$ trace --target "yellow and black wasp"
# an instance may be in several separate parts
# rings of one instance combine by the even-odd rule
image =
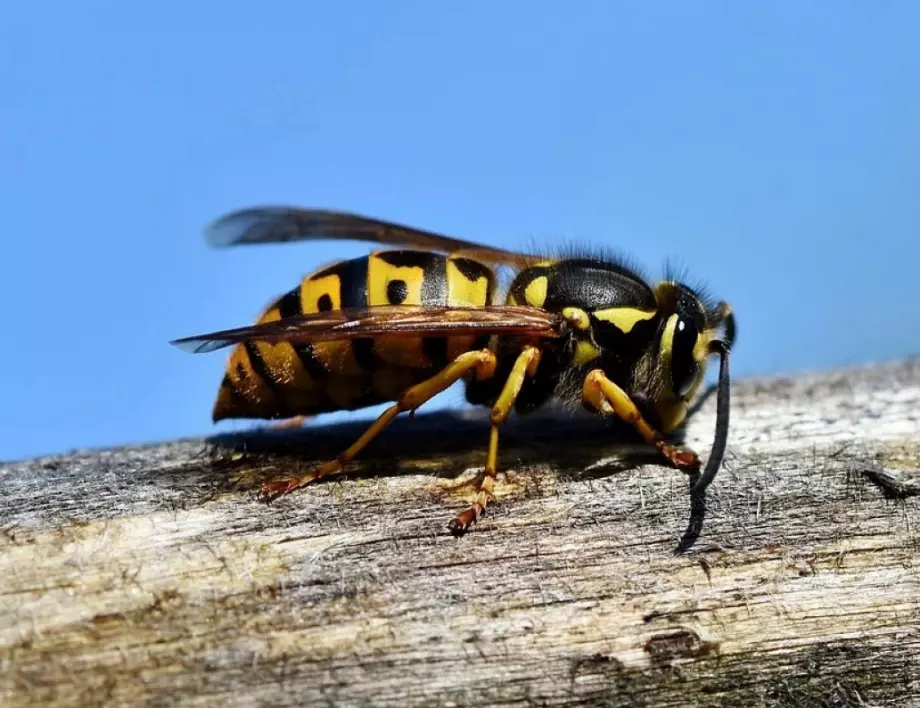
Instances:
[[[513,410],[526,414],[551,400],[583,405],[591,411],[629,423],[673,467],[696,474],[701,465],[695,452],[677,447],[664,438],[682,424],[702,382],[710,354],[720,354],[715,438],[706,467],[693,486],[693,495],[703,494],[719,469],[726,444],[729,418],[729,352],[735,337],[735,320],[727,302],[714,302],[673,278],[651,285],[621,259],[585,254],[548,259],[504,250],[346,212],[270,206],[233,212],[212,223],[207,232],[211,245],[220,246],[347,238],[400,247],[334,263],[306,276],[298,286],[273,302],[254,325],[176,340],[172,342],[191,352],[207,352],[234,345],[213,411],[213,421],[231,418],[283,419],[394,402],[348,449],[306,475],[264,484],[263,494],[276,496],[337,473],[402,412],[412,411],[459,380],[464,380],[468,402],[491,407],[491,427],[485,467],[474,502],[449,523],[451,531],[460,535],[483,514],[492,493],[498,465],[499,427]],[[496,272],[504,266],[513,269],[510,284],[501,295]]]

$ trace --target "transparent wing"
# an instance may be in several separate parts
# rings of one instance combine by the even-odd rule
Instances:
[[[390,245],[402,245],[449,252],[462,251],[471,257],[494,263],[525,263],[535,260],[534,256],[500,249],[415,228],[341,211],[276,206],[244,209],[226,214],[208,226],[205,232],[208,243],[216,247],[227,247],[236,245],[277,243],[312,240],[358,240]]]
[[[490,306],[478,308],[433,307],[423,306],[381,306],[338,310],[306,315],[300,315],[250,326],[226,330],[174,340],[171,343],[190,353],[204,353],[252,340],[298,343],[347,339],[385,334],[389,336],[430,336],[512,334],[541,338],[556,338],[562,334],[564,320],[560,315],[535,308],[516,306]]]

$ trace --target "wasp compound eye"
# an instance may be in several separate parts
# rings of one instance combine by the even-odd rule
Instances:
[[[671,367],[672,389],[676,396],[683,397],[690,391],[697,378],[699,370],[699,365],[694,356],[694,351],[699,335],[698,328],[692,319],[679,317],[674,329],[671,354]]]

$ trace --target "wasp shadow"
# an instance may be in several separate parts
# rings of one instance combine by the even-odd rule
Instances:
[[[499,450],[499,468],[549,466],[559,477],[577,480],[601,478],[649,464],[662,464],[661,454],[642,440],[632,427],[582,411],[549,410],[516,418],[501,427]],[[422,474],[454,480],[469,470],[484,467],[488,441],[489,420],[486,412],[474,411],[461,413],[444,411],[400,417],[368,445],[356,459],[348,463],[345,472],[330,479],[360,479]],[[367,429],[371,420],[280,429],[267,426],[251,430],[216,435],[208,438],[213,467],[227,473],[220,485],[227,491],[255,490],[268,481],[309,473],[318,464],[335,458]],[[706,513],[705,500],[694,498],[687,530],[683,534],[678,551],[685,552],[697,541]],[[684,427],[668,437],[676,444],[684,442]],[[688,481],[691,486],[697,475],[692,475]]]
[[[561,476],[580,479],[600,477],[646,464],[659,464],[663,461],[657,451],[645,444],[631,427],[581,411],[573,413],[555,410],[522,416],[506,423],[501,428],[499,448],[500,467],[549,465]],[[477,411],[462,413],[444,411],[400,417],[368,445],[356,459],[348,463],[345,473],[336,478],[384,477],[408,474],[427,474],[454,479],[470,468],[480,468],[484,465],[488,441],[488,414]],[[215,435],[207,439],[215,464],[234,468],[233,479],[227,482],[236,489],[256,487],[269,480],[307,473],[318,464],[335,458],[368,428],[369,420],[323,425],[310,425],[294,429],[279,429],[268,426],[252,430]],[[676,443],[683,442],[683,430],[671,437]]]

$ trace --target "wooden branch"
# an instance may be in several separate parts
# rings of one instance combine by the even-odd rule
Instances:
[[[594,420],[541,418],[512,422],[503,433],[498,501],[475,529],[460,540],[449,535],[445,524],[468,502],[471,481],[483,463],[487,430],[480,417],[439,414],[401,421],[370,448],[348,477],[293,493],[269,506],[256,498],[258,483],[333,455],[363,424],[85,452],[0,466],[0,693],[4,705],[185,704],[195,700],[224,705],[558,705],[920,705],[920,361],[798,378],[739,382],[735,387],[728,461],[709,492],[707,517],[698,542],[682,555],[674,551],[688,523],[688,479],[637,448],[616,444]],[[705,456],[712,438],[714,401],[709,402],[687,429],[687,442]]]

